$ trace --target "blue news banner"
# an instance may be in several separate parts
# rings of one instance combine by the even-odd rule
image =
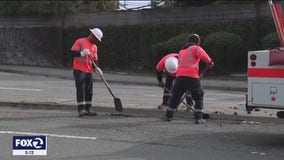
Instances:
[[[47,137],[45,136],[13,136],[13,155],[47,155]]]

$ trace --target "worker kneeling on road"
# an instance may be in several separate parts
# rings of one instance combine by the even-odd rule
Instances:
[[[79,117],[86,116],[95,116],[98,114],[97,113],[91,110],[92,105],[93,87],[93,77],[92,79],[93,65],[91,59],[93,59],[98,64],[97,46],[96,46],[101,40],[103,36],[103,35],[102,31],[98,28],[93,28],[95,29],[90,29],[90,33],[88,37],[81,38],[76,40],[71,49],[71,54],[74,58],[73,63],[73,69],[74,69],[73,73],[75,80],[76,89],[76,93],[78,108]],[[96,72],[97,72],[101,75],[103,74],[100,68],[96,68]]]
[[[204,95],[199,78],[203,76],[207,70],[213,67],[214,63],[208,55],[200,46],[200,39],[198,34],[193,34],[188,37],[186,45],[180,50],[178,58],[178,65],[175,82],[173,86],[172,92],[172,96],[169,102],[169,106],[163,119],[166,121],[171,121],[174,113],[176,110],[182,96],[186,91],[191,91],[192,97],[195,102],[195,107],[194,116],[196,124],[202,124],[207,122],[203,118],[203,111],[204,105],[203,103]],[[206,67],[199,77],[199,64],[200,60],[206,63]]]
[[[163,93],[163,97],[162,104],[158,106],[158,109],[164,110],[168,107],[169,99],[171,95],[172,94],[168,92],[171,90],[173,82],[176,77],[176,72],[178,65],[178,53],[172,53],[165,56],[160,60],[156,66],[156,74],[158,82],[158,85],[164,89]],[[191,106],[193,105],[193,101],[190,95],[186,97],[186,102]],[[164,73],[166,77],[165,84],[163,81],[163,75]]]

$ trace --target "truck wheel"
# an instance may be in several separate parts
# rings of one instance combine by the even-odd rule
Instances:
[[[280,118],[284,118],[284,111],[280,111],[276,113],[277,117]]]

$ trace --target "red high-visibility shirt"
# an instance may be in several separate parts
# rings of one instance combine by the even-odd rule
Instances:
[[[85,49],[87,49],[89,50],[91,54],[88,56],[78,57],[74,57],[73,64],[73,69],[82,71],[83,72],[91,73],[93,70],[92,63],[89,57],[89,56],[94,60],[98,60],[97,50],[97,46],[94,44],[93,44],[85,37],[86,38],[81,38],[76,40],[71,49],[71,50],[76,52],[80,52]]]
[[[165,67],[165,62],[167,58],[172,57],[178,56],[178,54],[176,53],[173,53],[169,54],[165,56],[160,60],[156,66],[156,70],[159,72],[164,71],[169,75],[173,77],[176,77],[176,73],[171,73],[167,72],[166,68]]]
[[[210,57],[208,55],[201,47],[196,45],[192,45],[185,49],[180,50],[179,55],[178,62],[178,66],[176,76],[177,77],[183,76],[195,78],[199,78],[199,64],[200,60],[206,63],[208,63],[212,61]]]

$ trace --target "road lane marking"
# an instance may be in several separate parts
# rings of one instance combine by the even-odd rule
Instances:
[[[214,98],[203,98],[206,100],[214,100],[214,101],[218,99]]]
[[[21,91],[28,91],[39,92],[42,90],[38,89],[34,89],[22,88],[12,88],[0,87],[0,90],[8,90]]]
[[[146,97],[159,97],[159,95],[143,95]]]
[[[0,134],[15,134],[20,135],[18,134],[23,135],[39,135],[52,137],[63,138],[78,139],[91,140],[95,140],[98,138],[94,137],[87,137],[79,136],[65,135],[51,134],[43,133],[39,133],[25,132],[9,131],[0,131]]]

